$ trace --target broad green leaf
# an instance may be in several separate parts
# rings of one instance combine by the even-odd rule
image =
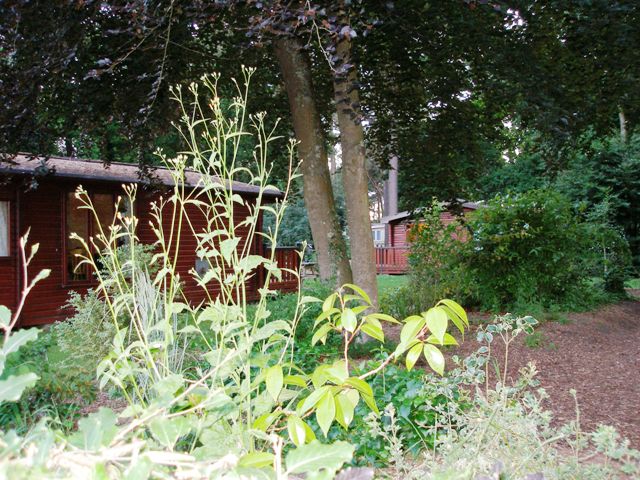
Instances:
[[[312,338],[311,345],[315,345],[318,341],[320,341],[324,344],[325,344],[327,335],[331,330],[332,326],[328,323],[319,327],[317,331],[314,334]]]
[[[24,390],[27,388],[33,387],[39,378],[36,374],[30,372],[25,374],[16,376],[10,375],[6,380],[0,380],[0,402],[11,401],[15,401],[19,400]]]
[[[348,332],[353,333],[357,326],[357,317],[355,313],[349,308],[345,308],[341,315],[341,324]]]
[[[419,342],[410,349],[409,350],[406,356],[406,366],[408,370],[412,369],[419,358],[422,352],[423,348],[423,343]]]
[[[336,410],[335,400],[330,390],[327,390],[317,404],[316,415],[316,419],[318,424],[326,437],[329,429],[335,418]]]
[[[290,332],[291,328],[288,322],[281,320],[274,320],[276,321],[271,321],[260,327],[256,333],[252,336],[252,340],[255,342],[271,337],[275,333],[279,331],[283,331]]]
[[[328,387],[325,386],[313,391],[308,397],[307,397],[302,401],[300,406],[298,409],[298,414],[302,415],[314,407],[323,396],[323,395],[329,391]]]
[[[437,303],[445,305],[453,311],[464,323],[469,328],[469,323],[467,315],[464,309],[456,302],[452,300],[448,299],[443,299]]]
[[[32,328],[30,329],[19,330],[11,333],[11,334],[6,340],[2,350],[5,355],[7,356],[12,353],[15,352],[25,344],[36,339],[38,335],[39,331],[37,328]]]
[[[354,388],[363,395],[373,396],[373,391],[369,384],[365,381],[359,378],[355,377],[351,377],[345,381],[345,384],[350,386]]]
[[[99,410],[78,421],[78,431],[72,435],[70,439],[72,444],[80,448],[94,451],[99,449],[104,446],[108,445],[115,436],[118,430],[116,424],[117,418],[115,413],[110,409],[102,407]]]
[[[134,458],[124,472],[123,478],[127,480],[147,480],[149,479],[154,466],[148,457],[140,455],[136,458]]]
[[[375,326],[382,329],[382,325],[380,321],[376,318],[371,316],[372,315],[369,315],[365,317],[365,323],[369,324],[370,325]]]
[[[11,311],[5,306],[4,305],[0,305],[0,327],[5,327],[9,325],[11,321],[12,315]]]
[[[368,294],[361,288],[356,285],[352,284],[345,284],[344,287],[346,287],[350,289],[355,292],[370,305],[371,305],[371,300]]]
[[[327,297],[323,303],[322,309],[324,313],[334,307],[334,304],[337,297],[337,293],[333,293]]]
[[[450,334],[445,332],[444,341],[442,344],[434,335],[430,335],[426,340],[428,343],[440,345],[458,345],[458,343],[456,339]]]
[[[317,389],[321,387],[326,384],[329,379],[329,375],[327,375],[327,371],[331,366],[326,364],[320,364],[314,371],[311,375],[311,379],[313,386]]]
[[[265,432],[273,423],[274,421],[278,419],[281,413],[277,412],[267,412],[258,417],[253,423],[252,428]]]
[[[369,308],[370,308],[369,306],[365,305],[360,305],[351,308],[353,312],[357,315],[361,314],[363,312]]]
[[[354,446],[346,442],[340,441],[333,444],[322,444],[316,440],[306,445],[302,446],[290,451],[286,456],[286,475],[301,474],[309,474],[325,470],[332,474],[341,468],[344,463],[352,459],[354,450]]]
[[[308,385],[307,384],[306,378],[300,375],[287,375],[285,376],[284,377],[284,384],[291,385],[300,386],[298,387],[304,388]]]
[[[230,262],[232,254],[236,249],[240,241],[240,237],[233,237],[235,238],[224,239],[220,244],[219,248],[224,260],[228,263]]]
[[[343,391],[338,394],[335,398],[336,414],[336,419],[346,430],[354,418],[354,413],[357,403],[358,399],[356,399],[355,405],[349,395],[347,395],[348,391]]]
[[[389,315],[381,313],[373,313],[368,315],[368,317],[374,318],[391,323],[400,324],[401,322]]]
[[[376,326],[371,324],[364,324],[361,328],[362,332],[379,341],[384,343],[384,333],[381,327]]]
[[[168,376],[163,378],[154,384],[153,388],[158,396],[169,396],[173,397],[178,390],[183,387],[185,382],[184,378],[180,375],[176,374],[172,374]]]
[[[378,415],[380,414],[380,413],[374,398],[373,395],[368,395],[362,394],[362,398],[367,405],[372,411]]]
[[[348,378],[348,374],[345,362],[344,360],[339,360],[335,362],[324,371],[328,379],[337,385],[341,385]]]
[[[411,344],[418,334],[422,329],[425,325],[426,321],[424,317],[414,315],[407,318],[407,320],[401,331],[400,338],[402,344],[407,345]]]
[[[427,361],[429,365],[433,370],[441,375],[444,375],[444,370],[445,360],[443,355],[441,351],[435,346],[427,343],[424,347],[424,354]]]
[[[184,303],[178,302],[174,302],[170,304],[170,313],[173,314],[179,314],[184,311],[188,309],[188,306]]]
[[[340,310],[334,307],[331,308],[321,313],[316,319],[314,323],[314,328],[321,322],[335,314],[340,312]]]
[[[295,415],[289,415],[287,422],[288,433],[291,440],[296,446],[300,446],[306,443],[306,439],[307,425],[299,416]]]
[[[446,312],[442,308],[438,307],[434,307],[429,309],[425,314],[426,324],[432,334],[439,340],[441,344],[444,343],[444,336],[447,330],[448,318]]]
[[[266,261],[264,257],[257,255],[248,255],[240,259],[236,268],[241,271],[245,272],[250,272]]]
[[[283,371],[281,365],[275,365],[267,369],[266,374],[266,387],[268,392],[275,402],[278,402],[278,397],[283,387],[284,383],[284,378]]]
[[[262,468],[273,465],[275,457],[272,453],[266,452],[252,452],[244,455],[238,461],[238,466],[248,468]]]
[[[188,434],[191,429],[190,421],[186,417],[181,416],[170,418],[159,416],[149,422],[149,429],[156,440],[165,447],[173,448],[174,446],[180,438]]]
[[[459,331],[464,336],[465,325],[463,321],[456,313],[444,304],[438,306],[445,311],[449,318]]]

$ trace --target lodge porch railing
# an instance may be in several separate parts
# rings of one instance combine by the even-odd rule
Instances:
[[[297,291],[298,286],[298,278],[292,273],[286,270],[299,271],[300,265],[300,259],[299,250],[295,247],[276,247],[275,257],[275,261],[280,269],[282,269],[282,279],[277,279],[272,277],[269,288],[285,292]]]
[[[408,261],[409,249],[408,247],[375,247],[375,260],[377,273],[382,274],[403,274],[407,272],[409,267]]]

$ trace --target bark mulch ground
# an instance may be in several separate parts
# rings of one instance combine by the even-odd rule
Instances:
[[[567,314],[568,322],[547,322],[537,327],[539,344],[535,349],[526,345],[523,336],[517,339],[510,345],[508,376],[515,379],[519,369],[533,361],[540,372],[538,378],[550,396],[545,406],[553,412],[555,423],[561,424],[576,418],[575,401],[568,391],[575,388],[579,405],[581,424],[584,431],[591,431],[600,424],[613,425],[625,437],[629,439],[633,448],[640,449],[640,301],[628,301],[606,306],[591,312]],[[464,355],[475,351],[479,346],[473,334],[466,337],[465,341],[455,353]],[[628,293],[640,296],[640,290]]]

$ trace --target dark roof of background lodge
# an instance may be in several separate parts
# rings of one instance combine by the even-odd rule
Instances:
[[[107,165],[100,160],[55,156],[40,156],[24,153],[9,157],[9,161],[0,161],[0,174],[9,175],[37,175],[43,164],[52,171],[44,174],[52,177],[90,180],[110,182],[128,183],[151,184],[153,180],[140,175],[140,170],[137,164],[113,162]],[[150,167],[151,177],[156,179],[160,184],[171,186],[174,182],[168,169],[164,167]],[[257,195],[261,189],[255,185],[234,181],[232,187],[233,192]],[[201,177],[199,173],[188,168],[185,172],[185,185],[191,187],[198,187]],[[273,187],[262,194],[271,197],[281,197],[283,193]]]

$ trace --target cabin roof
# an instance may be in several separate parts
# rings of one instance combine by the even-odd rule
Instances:
[[[6,161],[0,161],[0,174],[9,175],[36,175],[41,174],[61,178],[82,179],[108,182],[150,184],[154,179],[161,184],[170,186],[174,183],[168,169],[164,167],[150,167],[151,179],[142,176],[137,164],[113,162],[107,165],[101,160],[76,158],[72,157],[50,156],[43,157],[30,154],[19,154]],[[234,181],[232,187],[233,192],[255,195],[259,194],[260,188],[255,185]],[[201,177],[199,173],[188,168],[185,172],[185,185],[191,187],[197,187]],[[282,197],[282,192],[274,187],[262,193],[268,197]]]
[[[388,223],[403,220],[410,217],[415,212],[409,211],[403,211],[396,214],[388,216],[383,217],[380,219],[380,223]],[[475,210],[479,208],[481,204],[474,202],[467,202],[462,200],[458,200],[461,207],[467,209]],[[441,204],[446,210],[450,203],[450,202],[445,202]],[[424,208],[419,208],[416,212],[424,211]]]

